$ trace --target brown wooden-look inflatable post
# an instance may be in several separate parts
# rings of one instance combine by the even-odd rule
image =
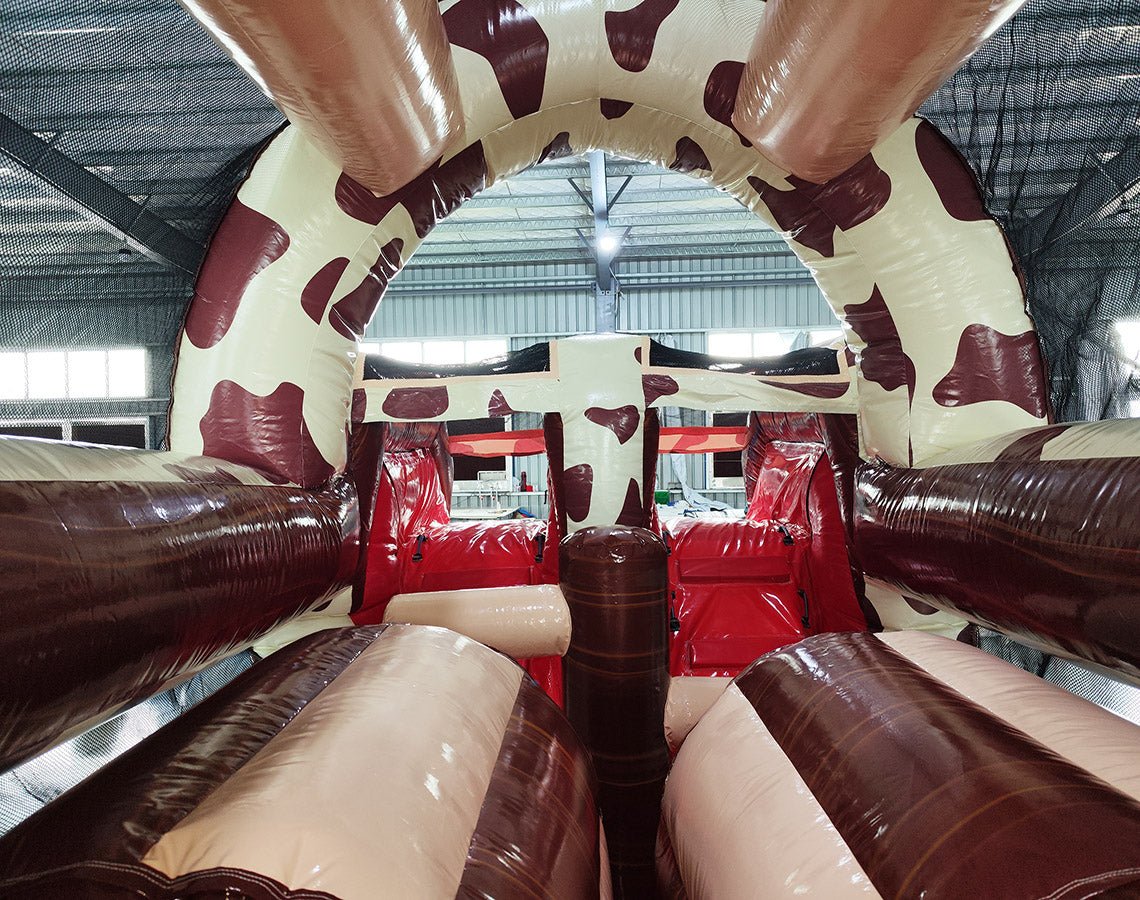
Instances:
[[[572,639],[565,661],[565,703],[568,717],[591,752],[599,780],[600,804],[609,849],[615,898],[647,898],[655,895],[654,854],[662,791],[669,766],[669,754],[662,729],[668,689],[668,617],[666,551],[663,542],[649,530],[614,525],[582,529],[563,541],[560,550],[561,586],[571,613]]]

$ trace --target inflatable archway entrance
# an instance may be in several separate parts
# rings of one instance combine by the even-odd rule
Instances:
[[[250,464],[288,482],[314,487],[344,467],[355,343],[392,278],[439,219],[483,188],[541,160],[596,148],[688,172],[727,191],[784,235],[814,276],[843,326],[857,363],[861,437],[865,455],[908,466],[969,442],[1048,420],[1042,363],[1014,264],[998,225],[986,215],[969,170],[931,126],[914,118],[845,172],[820,187],[789,175],[768,162],[732,125],[733,106],[763,4],[676,2],[605,12],[601,4],[491,4],[458,0],[442,5],[462,102],[465,135],[423,174],[387,195],[377,196],[343,172],[295,129],[287,129],[266,148],[215,236],[181,340],[171,416],[171,448]]]

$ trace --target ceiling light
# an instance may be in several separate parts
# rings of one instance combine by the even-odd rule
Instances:
[[[618,237],[609,231],[603,233],[598,237],[597,244],[599,251],[606,254],[612,254],[618,249],[619,243]]]

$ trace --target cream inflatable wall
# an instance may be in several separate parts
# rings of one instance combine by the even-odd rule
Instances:
[[[812,272],[840,321],[856,360],[860,424],[865,455],[906,466],[976,440],[1048,421],[1042,364],[1015,267],[998,226],[984,211],[968,169],[930,125],[910,119],[853,167],[821,187],[791,176],[768,161],[734,128],[731,117],[744,65],[766,8],[752,0],[725,2],[506,3],[454,0],[441,5],[462,103],[463,132],[423,174],[380,197],[346,174],[296,128],[288,128],[265,149],[214,239],[178,351],[170,434],[172,449],[228,458],[262,468],[293,483],[314,487],[345,466],[355,343],[389,282],[438,220],[479,190],[541,160],[596,148],[687,172],[724,189],[781,233]]]

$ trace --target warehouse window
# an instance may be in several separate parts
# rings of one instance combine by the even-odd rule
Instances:
[[[488,339],[482,338],[467,340],[391,341],[380,342],[379,353],[390,358],[406,362],[441,365],[472,363],[501,357],[507,354],[507,340],[503,338]]]
[[[147,354],[144,348],[115,348],[92,350],[64,350],[0,351],[0,400],[122,399],[147,397]]]
[[[708,354],[724,358],[763,358],[783,355],[791,349],[798,336],[799,331],[761,331],[759,332],[710,332],[708,336]]]
[[[832,328],[828,329],[820,329],[812,330],[808,332],[810,346],[816,347],[829,345],[842,337],[842,330],[838,328]]]

